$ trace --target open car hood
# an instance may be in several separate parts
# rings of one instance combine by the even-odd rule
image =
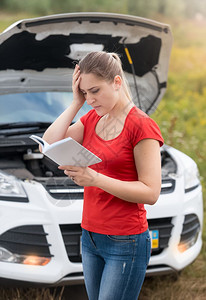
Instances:
[[[161,99],[166,89],[169,61],[172,44],[172,34],[169,26],[158,22],[133,16],[107,13],[69,13],[22,20],[12,25],[0,35],[0,94],[32,92],[51,91],[71,91],[72,75],[75,63],[83,56],[90,51],[103,50],[110,52],[117,52],[121,58],[126,77],[130,85],[134,103],[149,115],[155,110]]]

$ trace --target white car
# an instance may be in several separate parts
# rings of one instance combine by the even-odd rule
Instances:
[[[12,25],[0,35],[0,277],[1,281],[25,282],[48,285],[71,284],[80,283],[84,281],[81,259],[81,223],[84,188],[76,185],[50,160],[39,153],[37,144],[28,137],[32,134],[42,136],[44,131],[69,104],[72,99],[71,79],[75,63],[88,52],[98,50],[114,51],[120,54],[126,76],[130,85],[135,104],[148,114],[154,112],[166,89],[169,60],[172,44],[172,35],[169,25],[133,16],[103,13],[72,13],[22,20]],[[155,206],[146,206],[149,226],[152,239],[152,254],[146,275],[162,274],[180,271],[195,260],[201,250],[202,242],[203,206],[202,191],[196,163],[185,154],[165,144],[161,149],[162,161],[162,187],[160,196]],[[91,108],[85,104],[73,122]]]

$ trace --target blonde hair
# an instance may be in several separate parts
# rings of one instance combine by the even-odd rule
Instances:
[[[84,58],[80,60],[78,64],[80,68],[81,73],[85,73],[86,74],[91,73],[104,80],[111,82],[113,81],[115,76],[118,75],[122,78],[124,92],[131,102],[132,100],[130,90],[123,70],[121,60],[118,54],[114,53],[110,53],[103,51],[98,51],[96,52],[91,52],[84,57]]]

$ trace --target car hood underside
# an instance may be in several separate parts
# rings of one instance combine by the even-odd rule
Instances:
[[[102,13],[74,13],[70,14],[55,15],[19,21],[11,26],[0,35],[0,94],[42,91],[71,91],[71,79],[74,66],[85,54],[91,51],[97,51],[102,50],[110,52],[116,52],[120,55],[125,73],[129,83],[135,104],[147,113],[152,113],[156,108],[164,93],[166,88],[169,60],[172,43],[172,37],[170,29],[168,25],[145,19],[132,16]]]

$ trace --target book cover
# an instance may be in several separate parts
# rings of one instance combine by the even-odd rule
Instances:
[[[79,143],[70,137],[61,140],[51,144],[49,144],[44,140],[40,137],[35,135],[31,135],[30,138],[39,144],[42,148],[42,153],[59,165],[68,165],[85,167],[88,166],[101,162],[102,160],[93,153],[87,149]]]

